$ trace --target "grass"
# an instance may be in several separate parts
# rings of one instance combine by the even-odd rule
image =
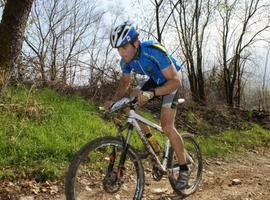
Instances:
[[[38,90],[37,88],[33,87],[29,89],[22,87],[9,87],[0,101],[0,178],[8,178],[8,179],[25,176],[38,179],[42,181],[50,179],[56,179],[63,176],[69,163],[81,146],[87,142],[95,138],[106,135],[117,135],[117,129],[111,122],[105,121],[101,118],[97,111],[98,106],[92,102],[84,100],[78,96],[69,96],[61,94],[49,89]],[[201,136],[197,137],[203,152],[203,156],[212,157],[228,155],[233,152],[237,152],[247,148],[253,148],[256,146],[269,145],[270,137],[269,131],[264,130],[259,126],[255,124],[251,124],[247,131],[227,130],[223,135],[215,136]],[[133,135],[131,144],[137,148],[142,146],[139,136]],[[161,144],[166,136],[158,134],[156,137]],[[153,116],[143,111],[143,115],[150,120],[154,120]]]
[[[111,123],[104,123],[100,117],[96,114],[96,106],[92,103],[77,96],[67,96],[61,95],[49,89],[39,90],[32,88],[30,92],[24,88],[12,88],[8,89],[2,102],[5,106],[1,108],[0,123],[0,166],[17,169],[20,171],[30,171],[28,173],[32,175],[38,174],[38,179],[56,178],[62,175],[62,168],[65,168],[67,163],[72,159],[75,153],[82,145],[98,136],[108,135],[116,133],[116,129]],[[32,107],[35,108],[36,117],[32,115],[28,115],[29,110],[33,110]],[[45,113],[45,117],[41,117],[41,113]]]
[[[264,129],[257,124],[249,123],[247,130],[226,130],[223,134],[219,135],[207,136],[198,136],[197,139],[201,147],[202,152],[205,157],[215,157],[230,156],[244,151],[247,149],[253,149],[259,146],[263,146],[268,147],[270,146],[270,131]]]

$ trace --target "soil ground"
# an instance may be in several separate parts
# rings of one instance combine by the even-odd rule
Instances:
[[[204,163],[204,168],[203,179],[199,188],[195,193],[185,198],[185,199],[190,200],[270,200],[270,149],[259,149],[255,150],[249,151],[234,158],[218,159],[207,159]],[[0,181],[0,200],[43,200],[47,199],[52,200],[64,200],[63,183],[61,182],[54,182],[38,183],[34,181],[26,180],[20,180],[16,181]],[[164,177],[161,181],[155,182],[151,177],[150,172],[146,172],[144,197],[142,198],[145,200],[176,200],[184,198],[173,192],[168,180]],[[112,195],[110,199],[114,200],[124,199],[119,192],[119,194]]]

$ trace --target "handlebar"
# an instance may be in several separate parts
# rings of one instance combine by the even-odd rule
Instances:
[[[131,107],[133,106],[135,107],[137,102],[137,98],[135,97],[131,97],[129,98],[125,97],[113,103],[108,110],[108,112],[115,112],[115,111],[120,109],[128,105]],[[105,111],[105,108],[103,107],[99,107],[99,110],[104,111]]]
[[[116,111],[122,108],[127,106],[128,104],[130,108],[135,107],[137,102],[137,97],[133,97],[127,98],[129,97],[125,97],[113,103],[107,111],[111,113]],[[178,98],[178,103],[181,104],[185,102],[185,99],[181,98],[179,100]],[[99,110],[104,111],[105,111],[105,108],[103,107],[99,107]]]

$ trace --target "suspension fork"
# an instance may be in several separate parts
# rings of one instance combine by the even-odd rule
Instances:
[[[117,151],[117,147],[114,146],[111,153],[110,152],[109,160],[109,164],[107,169],[107,173],[110,174],[113,172],[113,169],[116,158]],[[122,142],[124,143],[125,141],[125,139],[123,135],[122,136],[122,132],[125,128],[125,126],[119,126],[118,129],[118,135]]]
[[[116,157],[117,147],[113,147],[113,149],[109,157],[109,162],[108,169],[107,170],[108,174],[112,173],[114,164],[115,162]]]
[[[125,164],[126,157],[128,150],[130,146],[129,143],[131,135],[133,130],[133,126],[132,124],[128,124],[128,132],[127,139],[125,139],[123,135],[120,133],[124,130],[121,128],[119,128],[119,135],[123,144],[123,148],[121,154],[119,163],[117,173],[116,179],[120,180],[122,178],[124,170],[125,170],[124,164]],[[117,147],[113,147],[112,151],[110,155],[110,159],[108,167],[108,174],[112,173],[113,172],[113,168],[115,163],[117,151]]]
[[[117,176],[118,178],[122,178],[124,170],[125,170],[124,163],[125,165],[126,157],[127,153],[130,146],[129,143],[133,129],[133,125],[131,124],[132,123],[128,124],[128,131],[127,138],[125,141],[123,135],[122,137],[123,147],[124,147],[122,151],[119,164],[118,168],[118,172]]]

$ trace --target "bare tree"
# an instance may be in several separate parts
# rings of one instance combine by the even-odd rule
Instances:
[[[30,53],[35,55],[36,58],[37,68],[41,75],[41,79],[43,82],[50,81],[60,81],[66,84],[69,78],[70,83],[74,82],[74,77],[78,69],[78,59],[86,52],[90,45],[92,35],[91,33],[95,32],[94,25],[102,19],[103,12],[96,9],[97,5],[93,2],[87,1],[81,1],[75,0],[67,2],[63,0],[53,0],[47,1],[43,0],[43,1],[36,2],[32,14],[33,23],[25,40],[26,43],[31,50]]]
[[[267,20],[261,20],[267,15],[269,7],[261,0],[247,0],[244,2],[239,0],[235,0],[232,2],[228,0],[223,0],[218,2],[218,13],[221,18],[222,22],[221,37],[222,35],[222,50],[221,52],[225,90],[227,103],[229,106],[233,106],[236,104],[240,108],[241,98],[241,79],[243,74],[241,68],[241,60],[249,48],[259,39],[261,34],[270,28],[269,23],[269,15]],[[235,24],[235,22],[239,22],[239,24]],[[240,16],[240,19],[235,17]],[[263,24],[259,27],[258,24]],[[237,92],[234,91],[236,87]],[[231,55],[228,54],[232,51]]]
[[[265,59],[264,69],[262,85],[262,91],[261,98],[262,106],[263,110],[269,111],[268,92],[266,91],[268,91],[266,86],[267,80],[266,76],[267,74],[267,69],[269,57],[270,51],[270,43],[268,43],[267,51]]]
[[[2,92],[13,69],[17,58],[20,54],[22,48],[23,38],[28,18],[30,11],[32,6],[33,0],[8,0],[5,6],[0,26],[0,97]]]
[[[141,18],[142,24],[140,28],[142,32],[146,33],[148,39],[151,38],[155,38],[158,42],[163,43],[164,43],[163,39],[165,32],[169,27],[170,29],[169,22],[172,16],[174,10],[177,5],[177,2],[171,9],[170,7],[169,0],[150,0],[147,2],[139,0],[138,1],[141,13],[139,17]],[[145,6],[148,5],[148,2],[150,6]]]
[[[209,23],[209,19],[212,14],[211,0],[197,0],[193,1],[184,0],[175,2],[171,1],[172,9],[175,5],[180,4],[176,7],[176,11],[173,15],[174,22],[175,26],[183,53],[186,61],[186,65],[188,73],[188,77],[190,85],[192,96],[194,101],[205,103],[204,75],[203,77],[203,59],[202,54],[203,48],[205,44],[205,32],[206,28]]]
[[[115,26],[122,14],[119,12],[115,12],[111,11],[111,22],[109,27],[106,27],[106,25],[102,24],[98,27],[103,27],[102,29],[100,28],[100,33],[97,32],[93,35],[94,39],[92,40],[90,48],[88,50],[89,60],[88,58],[87,64],[90,68],[89,77],[89,84],[92,96],[92,98],[108,96],[108,92],[112,91],[106,87],[110,85],[114,86],[113,85],[119,80],[120,76],[119,58],[116,50],[111,47],[109,40],[110,33],[111,29]]]
[[[168,8],[167,12],[163,12],[166,11],[166,3],[168,6],[169,2],[168,0],[150,0],[150,1],[153,5],[155,10],[155,14],[156,30],[157,39],[161,44],[162,40],[162,35],[168,22],[172,15],[178,3],[174,4],[174,6],[169,10]],[[163,16],[160,15],[163,13]],[[162,22],[163,20],[163,24],[162,26]]]

